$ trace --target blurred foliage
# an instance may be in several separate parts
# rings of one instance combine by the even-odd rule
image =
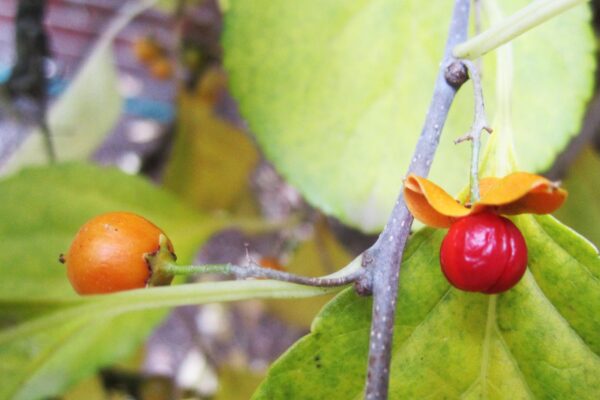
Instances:
[[[78,400],[82,399],[91,400],[106,400],[107,395],[101,382],[98,376],[94,376],[90,378],[82,381],[70,389],[63,397],[64,400]]]
[[[264,377],[264,374],[253,372],[248,369],[231,369],[219,370],[219,387],[216,394],[212,400],[245,400],[250,398]]]
[[[140,4],[124,8],[122,14],[114,20],[97,41],[91,52],[66,90],[52,106],[47,114],[47,121],[57,158],[62,161],[85,160],[95,151],[114,126],[120,115],[123,103],[118,88],[118,79],[113,52],[113,41],[122,28],[128,24],[133,18],[149,6]],[[48,159],[44,141],[41,132],[33,132],[10,157],[0,170],[2,174],[14,173],[24,166],[47,163]]]
[[[164,184],[192,205],[204,210],[229,210],[237,208],[254,209],[249,186],[249,177],[258,161],[258,152],[249,137],[242,131],[231,123],[218,116],[214,110],[216,101],[226,88],[225,76],[221,70],[212,69],[207,72],[194,90],[190,91],[183,89],[179,92],[178,105],[177,132],[174,146],[164,175]]]
[[[564,180],[563,185],[569,192],[569,197],[566,203],[556,214],[559,219],[571,227],[591,241],[598,247],[600,247],[600,193],[597,188],[600,188],[600,156],[592,147],[586,147],[570,167]]]

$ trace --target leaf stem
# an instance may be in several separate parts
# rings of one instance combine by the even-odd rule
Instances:
[[[585,3],[587,0],[538,0],[531,3],[493,27],[456,46],[453,51],[453,55],[458,58],[471,59],[476,59],[494,49],[535,27],[577,5]]]
[[[385,228],[374,245],[363,254],[363,264],[370,272],[362,286],[370,283],[374,298],[373,302],[367,377],[364,398],[371,400],[387,400],[388,393],[390,366],[395,313],[401,260],[410,230],[413,218],[406,205],[401,191]],[[452,56],[452,49],[467,38],[470,4],[470,0],[455,0],[454,10],[450,25],[444,58],[437,78],[432,98],[422,131],[417,143],[408,172],[427,177],[437,147],[442,129],[457,91],[467,78],[465,66]]]

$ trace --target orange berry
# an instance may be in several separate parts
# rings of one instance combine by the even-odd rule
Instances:
[[[75,291],[80,294],[100,294],[145,287],[151,276],[151,267],[145,257],[146,254],[156,252],[160,249],[159,239],[163,231],[145,218],[129,212],[112,212],[97,216],[92,219],[82,226],[72,243],[66,256],[61,255],[61,259],[66,263],[68,277]],[[173,252],[172,244],[169,240],[166,245],[171,253]]]
[[[152,61],[149,67],[151,75],[160,80],[165,80],[170,79],[173,75],[173,68],[172,64],[169,59],[163,57]]]

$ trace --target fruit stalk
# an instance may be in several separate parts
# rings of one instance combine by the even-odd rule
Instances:
[[[463,60],[462,62],[467,68],[469,73],[469,77],[473,85],[475,109],[474,116],[474,120],[470,130],[467,134],[454,141],[458,143],[468,140],[472,141],[472,149],[470,173],[470,179],[471,203],[477,202],[480,198],[479,183],[479,157],[481,146],[481,132],[485,129],[488,133],[492,133],[492,129],[488,126],[484,103],[483,93],[480,74],[476,65],[470,61]]]

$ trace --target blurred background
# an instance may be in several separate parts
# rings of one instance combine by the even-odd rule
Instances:
[[[108,39],[115,67],[116,93],[108,86],[100,86],[89,114],[75,119],[87,138],[80,148],[96,164],[116,167],[128,174],[141,174],[175,192],[190,205],[206,212],[226,211],[239,216],[258,216],[281,227],[265,233],[250,235],[234,228],[219,232],[197,250],[195,261],[204,263],[243,262],[248,255],[265,266],[311,275],[328,274],[346,263],[375,239],[340,225],[307,205],[296,190],[284,182],[258,151],[227,90],[227,81],[221,65],[221,10],[215,1],[170,2],[144,10],[118,0],[61,0],[35,1],[0,0],[0,80],[4,86],[0,125],[0,172],[8,177],[19,167],[13,167],[15,157],[36,165],[48,162],[46,152],[17,153],[31,136],[40,135],[39,126],[87,62],[100,63],[97,46]],[[308,330],[312,318],[330,297],[290,302],[260,301],[175,308],[132,357],[102,370],[61,397],[66,399],[125,398],[158,399],[185,398],[212,399],[248,399],[273,361]],[[113,108],[114,122],[107,135],[98,127]],[[84,90],[71,101],[88,101]]]

